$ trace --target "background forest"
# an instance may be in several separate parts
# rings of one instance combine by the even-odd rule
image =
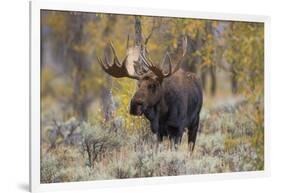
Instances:
[[[264,25],[259,23],[156,17],[52,11],[42,10],[41,15],[41,183],[112,179],[161,176],[263,170],[264,165]],[[182,64],[183,70],[195,72],[201,78],[204,89],[204,101],[201,117],[200,129],[193,156],[188,156],[186,133],[182,143],[177,151],[168,148],[168,140],[165,140],[159,151],[154,150],[156,140],[152,134],[147,120],[142,117],[131,117],[128,112],[130,100],[136,88],[136,82],[127,78],[119,79],[112,78],[103,71],[97,62],[97,56],[110,55],[107,45],[111,40],[114,44],[119,58],[124,58],[128,49],[137,46],[143,50],[147,48],[150,57],[155,61],[161,61],[165,52],[169,52],[175,62],[182,51],[181,37],[187,37],[187,54]]]

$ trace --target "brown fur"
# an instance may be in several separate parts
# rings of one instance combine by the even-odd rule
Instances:
[[[167,136],[177,144],[181,142],[182,135],[186,127],[188,130],[188,140],[190,144],[193,143],[192,148],[193,151],[199,124],[199,118],[203,100],[202,91],[202,87],[200,81],[194,73],[186,72],[180,69],[172,75],[164,80],[160,80],[152,73],[147,74],[139,79],[138,84],[138,88],[131,101],[130,114],[139,116],[143,114],[150,121],[152,132],[158,135],[159,142],[163,140],[163,136]]]

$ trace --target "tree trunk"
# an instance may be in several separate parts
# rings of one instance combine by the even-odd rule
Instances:
[[[141,17],[139,16],[135,16],[135,46],[139,46],[142,50],[143,45],[141,44],[143,43],[142,36],[142,30],[141,21]]]
[[[112,82],[112,78],[110,75],[106,75],[106,77],[105,84],[102,86],[101,91],[102,107],[104,115],[104,119],[106,123],[107,122],[112,118],[113,113],[115,110],[114,102],[113,97],[111,92]],[[113,30],[117,20],[115,15],[111,15],[113,16],[109,16],[108,19],[107,25],[103,32],[103,37],[104,35],[105,39],[108,39]],[[113,58],[112,57],[111,49],[107,47],[106,49],[105,47],[105,54],[106,56],[109,60],[110,62]]]
[[[202,71],[201,74],[201,78],[203,90],[206,92],[206,83],[207,73],[206,69]]]
[[[233,94],[237,94],[238,88],[237,78],[237,74],[233,68],[233,65],[235,64],[231,64],[231,89]]]
[[[216,92],[217,81],[216,76],[216,68],[213,64],[210,68],[211,82],[211,95],[212,95],[214,96]]]
[[[69,25],[70,25],[70,29],[73,33],[70,45],[72,46],[68,49],[68,53],[73,63],[73,88],[72,101],[74,113],[75,113],[79,120],[87,120],[88,116],[87,111],[88,101],[87,103],[86,92],[87,94],[86,88],[82,87],[82,83],[85,79],[85,73],[87,72],[89,64],[87,62],[85,54],[74,49],[74,46],[78,46],[82,45],[85,37],[83,31],[85,24],[85,18],[84,14],[77,14],[71,13],[70,17],[71,17]]]

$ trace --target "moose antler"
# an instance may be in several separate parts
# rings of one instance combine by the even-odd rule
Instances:
[[[169,64],[168,62],[169,67],[169,71],[166,75],[163,71],[163,70],[154,65],[152,61],[148,58],[142,55],[144,54],[141,54],[140,56],[144,63],[148,68],[151,71],[158,77],[161,79],[163,79],[171,75],[172,74],[171,71],[172,68],[171,61],[170,57],[168,53],[167,52],[164,58],[168,57]],[[165,59],[162,60],[165,61]],[[163,65],[163,62],[162,63]]]
[[[148,58],[150,57],[145,57],[142,53],[140,56],[144,63],[148,68],[151,71],[161,80],[170,76],[176,72],[180,67],[180,65],[182,62],[186,53],[187,41],[186,37],[184,37],[183,40],[183,52],[182,56],[178,62],[173,70],[172,69],[171,58],[168,52],[165,55],[162,61],[161,67],[164,63],[166,60],[167,57],[168,59],[168,66],[169,68],[168,73],[164,73],[162,69],[161,69],[157,66],[153,64],[153,62]]]
[[[126,65],[128,54],[123,60],[121,64],[116,54],[116,52],[112,42],[110,42],[110,47],[114,56],[113,61],[112,63],[109,63],[107,58],[105,55],[105,61],[103,62],[100,57],[97,57],[98,61],[100,64],[103,70],[110,75],[116,78],[128,77],[129,78],[138,80],[139,78],[139,76],[129,73],[129,72]]]

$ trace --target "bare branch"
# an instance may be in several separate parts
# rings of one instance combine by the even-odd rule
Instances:
[[[145,38],[144,45],[146,46],[148,42],[152,36],[155,30],[160,28],[161,24],[161,23],[160,21],[158,25],[156,25],[156,19],[154,19],[153,22],[151,30],[147,37]]]

